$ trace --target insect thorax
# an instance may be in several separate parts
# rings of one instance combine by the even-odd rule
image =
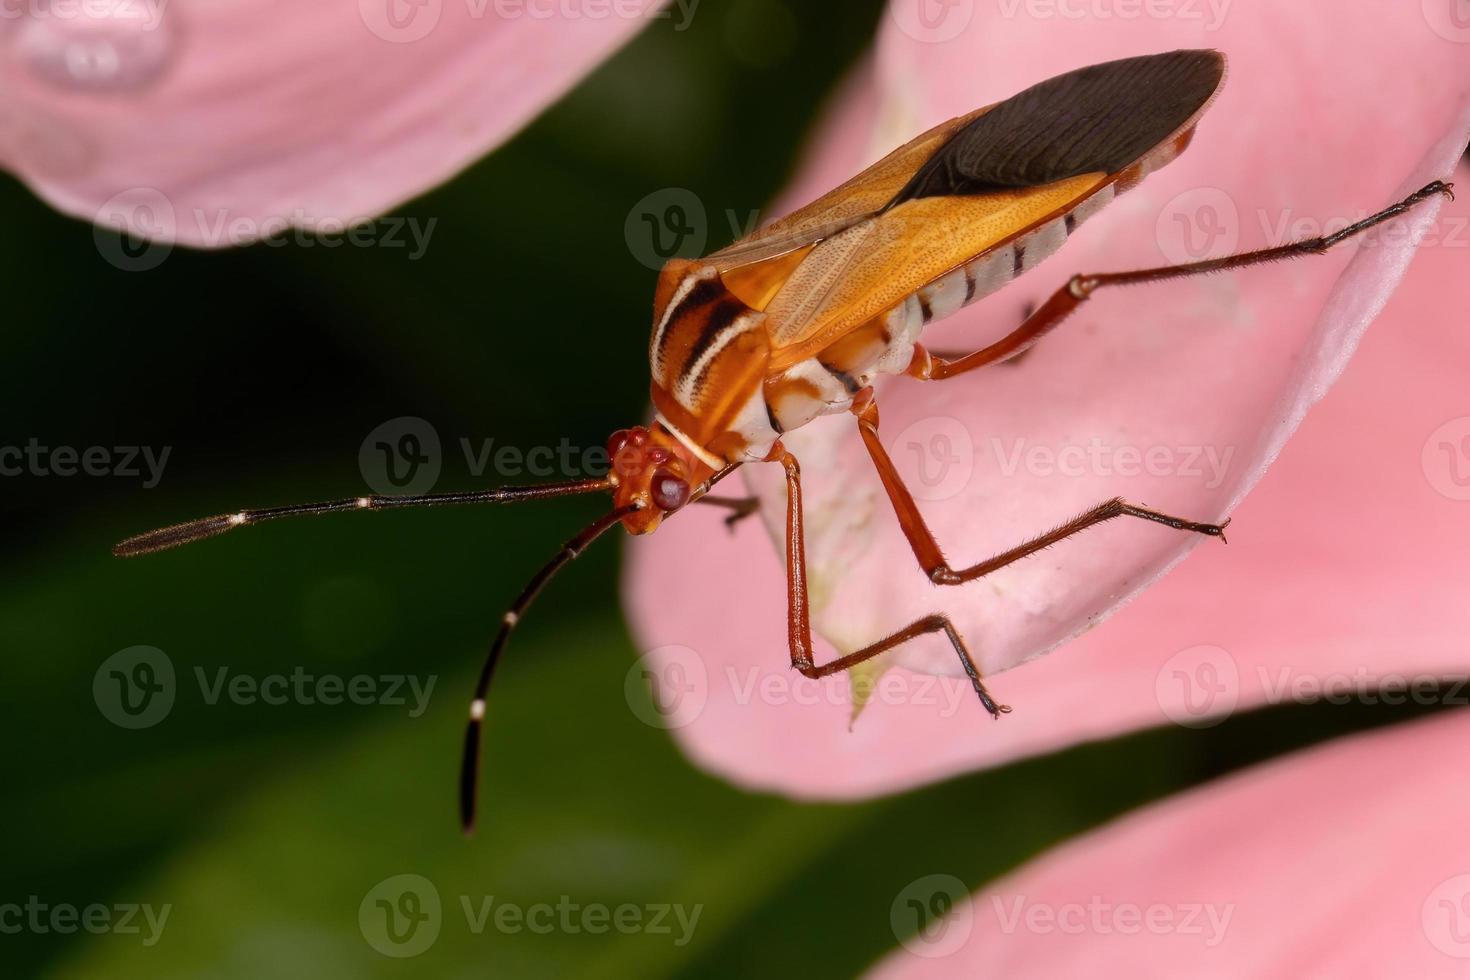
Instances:
[[[718,272],[710,265],[671,262],[660,285],[650,352],[653,402],[660,420],[709,466],[765,458],[780,435],[823,415],[846,411],[854,396],[878,374],[902,372],[912,358],[915,341],[924,322],[918,301],[912,299],[793,364],[775,370],[765,313],[752,309],[725,288]]]

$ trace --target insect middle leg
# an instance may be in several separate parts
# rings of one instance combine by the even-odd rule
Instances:
[[[897,515],[901,527],[921,567],[933,583],[940,585],[957,585],[980,578],[1096,525],[1123,516],[1151,521],[1176,529],[1224,539],[1224,531],[1230,522],[1210,524],[1187,520],[1128,503],[1119,497],[1108,500],[1048,532],[984,561],[962,569],[955,569],[950,566],[881,442],[878,431],[878,409],[871,397],[858,399],[854,406],[861,436]]]
[[[735,497],[704,495],[693,502],[720,507],[731,512],[724,519],[727,528],[733,531],[737,524],[758,512],[760,503],[759,498],[755,496]]]
[[[788,636],[792,666],[807,678],[818,679],[852,667],[922,635],[943,632],[953,647],[984,708],[995,718],[1011,710],[1009,706],[997,703],[987,691],[978,669],[961,636],[947,617],[938,614],[927,616],[868,646],[820,666],[815,664],[811,631],[805,556],[801,482],[798,460],[778,444],[769,460],[781,463],[785,470],[787,493],[786,553],[788,594]]]
[[[1014,331],[993,344],[972,353],[956,358],[943,357],[918,346],[906,373],[923,380],[942,380],[988,365],[1017,357],[1069,316],[1100,288],[1154,282],[1206,274],[1268,263],[1306,255],[1323,255],[1334,246],[1404,213],[1418,203],[1439,194],[1453,198],[1452,184],[1435,180],[1403,200],[1331,235],[1306,239],[1271,248],[1181,265],[1160,267],[1129,272],[1075,276],[1055,293]]]

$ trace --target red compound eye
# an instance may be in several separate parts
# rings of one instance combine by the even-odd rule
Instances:
[[[654,475],[650,483],[650,490],[653,504],[665,512],[679,509],[688,502],[690,491],[689,485],[683,480],[672,473],[665,471],[660,471]]]
[[[629,442],[631,435],[629,430],[623,429],[614,432],[607,440],[606,447],[608,454],[610,458],[616,458]]]

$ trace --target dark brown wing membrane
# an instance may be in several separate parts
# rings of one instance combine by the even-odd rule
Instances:
[[[925,197],[977,194],[999,190],[1032,187],[1087,173],[1116,173],[1129,166],[1184,125],[1209,102],[1224,78],[1225,57],[1212,50],[1181,50],[1176,52],[1125,59],[1087,67],[1044,81],[995,106],[966,125],[927,161],[886,207]]]

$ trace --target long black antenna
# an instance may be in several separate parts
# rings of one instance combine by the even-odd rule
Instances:
[[[235,513],[208,517],[155,530],[126,539],[113,547],[113,554],[118,557],[132,557],[173,548],[226,533],[240,527],[286,517],[344,512],[395,509],[412,507],[515,502],[605,491],[614,488],[610,478],[551,484],[501,488],[489,490],[406,496],[373,495],[323,502],[240,511]]]
[[[486,696],[495,668],[512,632],[529,606],[555,574],[626,516],[639,508],[635,504],[613,510],[594,521],[566,543],[559,552],[534,575],[503,617],[501,627],[490,647],[479,677],[470,709],[464,744],[460,786],[460,805],[462,827],[467,836],[473,832],[476,818],[479,751]]]

